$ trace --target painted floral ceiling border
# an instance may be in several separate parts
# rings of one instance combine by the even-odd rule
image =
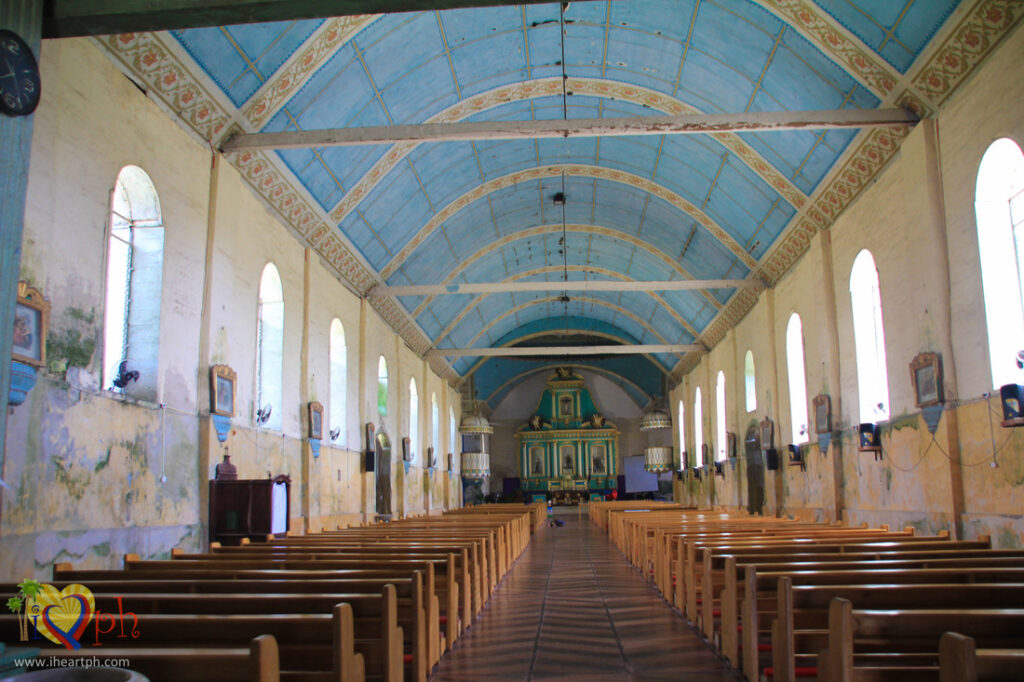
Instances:
[[[895,82],[877,59],[864,60],[863,50],[833,25],[824,25],[804,0],[762,0],[762,4],[787,20],[822,49],[853,70],[862,82],[870,82],[874,90],[891,93],[906,85],[893,102],[913,109],[920,115],[932,115],[1024,16],[1024,4],[1016,0],[979,0],[963,14],[957,24],[912,72]],[[147,87],[149,93],[178,115],[183,125],[208,142],[224,139],[235,128],[241,128],[229,102],[203,85],[181,51],[169,47],[167,33],[138,33],[94,37],[114,61]],[[895,153],[907,130],[883,128],[860,132],[841,162],[794,219],[754,272],[769,287],[779,280],[806,251],[815,232],[829,227]],[[334,217],[315,206],[293,174],[265,154],[247,151],[230,159],[256,191],[307,244],[311,245],[353,290],[363,295],[381,279],[340,232],[327,221]],[[431,348],[431,341],[395,299],[373,298],[371,304],[413,351],[422,356]],[[710,349],[755,305],[761,291],[754,289],[739,289],[699,338]],[[327,46],[341,43],[375,16],[341,18],[321,35],[317,54],[328,54]],[[672,372],[678,379],[699,363],[700,353],[688,353]],[[432,368],[454,384],[462,379],[447,362],[432,361]],[[272,103],[245,114],[247,129],[270,109]],[[312,69],[319,59],[303,59],[293,70]],[[408,152],[396,145],[386,158]],[[289,79],[278,84],[286,90],[298,79]]]

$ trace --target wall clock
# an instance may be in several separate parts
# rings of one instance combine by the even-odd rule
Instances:
[[[9,116],[23,116],[31,114],[39,103],[41,87],[38,65],[28,45],[14,32],[0,28],[0,112]]]

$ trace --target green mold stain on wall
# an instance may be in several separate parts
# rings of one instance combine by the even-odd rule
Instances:
[[[106,456],[98,461],[94,468],[94,472],[98,473],[104,469],[109,464],[111,457],[111,451],[113,446],[108,447],[106,452]]]
[[[892,432],[906,428],[910,428],[916,430],[920,429],[921,422],[919,413],[913,413],[911,414],[904,414],[892,419],[883,427],[884,431]]]
[[[112,548],[109,542],[103,542],[92,546],[89,551],[93,554],[100,557],[110,557],[112,550]]]
[[[46,347],[48,361],[51,371],[61,372],[72,366],[86,368],[90,365],[97,346],[95,320],[95,310],[86,311],[73,307],[65,309],[65,315],[60,324],[53,327],[47,336]]]
[[[1010,528],[1005,526],[999,533],[996,546],[1000,548],[1011,549],[1016,549],[1021,547],[1021,541],[1019,535]]]
[[[90,482],[89,474],[77,475],[73,472],[74,465],[59,457],[53,456],[51,460],[55,466],[55,478],[57,482],[64,486],[67,490],[69,495],[75,499],[81,500]]]

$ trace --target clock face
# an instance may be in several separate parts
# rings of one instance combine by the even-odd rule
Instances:
[[[12,116],[21,116],[31,114],[38,105],[40,96],[40,77],[37,63],[28,45],[16,34],[8,30],[0,29],[0,112]]]

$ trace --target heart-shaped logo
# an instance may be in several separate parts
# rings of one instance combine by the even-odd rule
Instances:
[[[91,590],[80,584],[70,584],[61,591],[49,584],[43,584],[38,594],[28,601],[28,615],[38,632],[54,643],[61,645],[70,650],[81,648],[80,639],[95,612],[95,600]]]

